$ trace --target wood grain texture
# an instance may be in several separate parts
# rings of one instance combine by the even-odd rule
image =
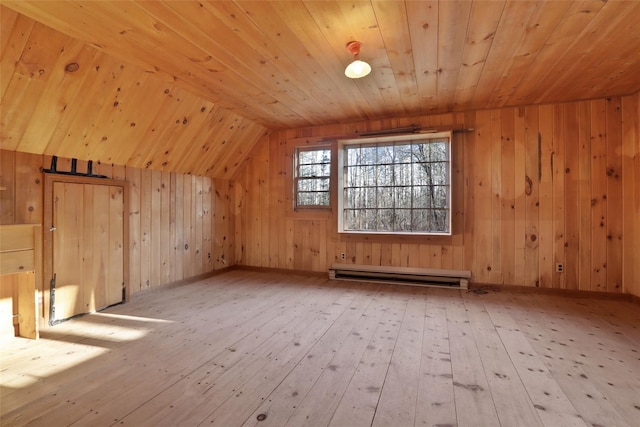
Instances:
[[[560,104],[484,110],[457,115],[443,114],[408,118],[406,122],[441,128],[474,128],[473,132],[455,135],[453,161],[454,181],[454,236],[447,237],[351,235],[337,233],[337,188],[331,211],[297,212],[292,209],[292,157],[296,146],[318,144],[323,135],[349,135],[386,126],[381,120],[274,132],[257,147],[246,167],[236,175],[242,199],[236,211],[236,261],[241,265],[315,271],[326,271],[345,252],[348,263],[439,268],[451,266],[472,271],[472,281],[479,283],[532,286],[638,294],[636,265],[639,254],[635,241],[639,196],[636,183],[638,155],[638,94],[633,96]],[[564,264],[565,273],[556,273],[556,263]],[[276,241],[285,241],[283,249]]]
[[[421,424],[471,426],[484,425],[571,426],[611,425],[629,427],[637,425],[640,363],[636,355],[640,336],[637,307],[630,302],[599,299],[597,294],[585,298],[493,292],[481,295],[453,290],[335,281],[316,276],[235,270],[193,283],[153,290],[133,296],[131,303],[72,320],[42,332],[40,341],[4,340],[0,355],[3,361],[1,406],[3,425],[115,424],[127,426],[178,425],[255,426],[388,426]]]
[[[2,53],[2,128],[0,132],[0,149],[51,155],[140,168],[229,178],[242,163],[242,153],[247,153],[265,132],[265,128],[204,98],[181,88],[167,74],[158,75],[158,70],[133,64],[100,51],[96,46],[70,37],[6,8],[3,2],[2,13],[3,43],[8,44]],[[219,162],[225,157],[228,164]]]

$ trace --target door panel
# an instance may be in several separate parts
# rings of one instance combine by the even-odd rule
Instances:
[[[84,245],[93,248],[98,240],[94,234],[96,225],[94,206],[94,186],[88,185],[83,185],[84,205],[83,209],[84,219],[83,241]],[[88,289],[92,286],[88,284],[96,284],[100,277],[95,266],[97,259],[97,255],[94,250],[89,250],[83,252],[83,282]],[[89,290],[84,297],[84,311],[89,312],[97,311],[95,296]]]
[[[121,300],[110,301],[107,297],[107,289],[110,284],[113,285],[110,275],[109,264],[109,225],[110,221],[109,216],[110,211],[109,202],[109,186],[94,186],[94,210],[93,215],[94,223],[92,237],[93,235],[93,251],[94,260],[92,273],[94,277],[91,289],[95,303],[96,309],[99,309],[118,302]]]
[[[109,189],[109,199],[110,203],[109,216],[109,235],[108,239],[109,259],[109,281],[111,285],[106,287],[107,306],[123,300],[124,275],[124,209],[123,188],[111,186]]]
[[[82,308],[83,303],[82,286],[83,281],[81,263],[83,251],[82,233],[83,227],[82,220],[83,190],[82,185],[76,184],[54,183],[54,199],[53,219],[56,229],[53,242],[54,250],[54,272],[56,272],[56,285],[55,314],[56,320],[68,318],[76,314],[84,312]]]
[[[56,275],[55,320],[65,319],[78,314],[92,312],[123,301],[124,271],[123,243],[124,239],[124,208],[122,187],[103,185],[57,182],[53,182],[53,224],[56,229],[53,235],[53,270]]]

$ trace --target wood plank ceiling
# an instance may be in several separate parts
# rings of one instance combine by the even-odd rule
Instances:
[[[640,90],[640,1],[251,1],[2,1],[3,5],[63,34],[59,34],[3,8],[2,29],[2,148],[119,162],[136,167],[149,167],[224,177],[233,174],[242,156],[269,130],[402,116],[594,98],[634,93]],[[345,79],[343,72],[351,57],[345,46],[350,39],[363,42],[361,57],[372,65],[372,75],[359,80]],[[73,126],[62,118],[42,127],[44,110],[63,116],[59,108],[73,103],[83,105]],[[110,133],[134,143],[99,144]],[[178,126],[184,121],[200,121],[188,131]],[[35,119],[21,114],[27,103],[34,111]],[[64,71],[66,64],[79,63],[79,72]],[[121,104],[111,86],[129,101]],[[27,121],[18,130],[12,120]],[[54,99],[32,101],[35,96]],[[130,113],[113,113],[130,107]]]

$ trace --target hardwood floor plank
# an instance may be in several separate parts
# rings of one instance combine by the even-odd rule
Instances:
[[[414,425],[415,415],[419,377],[421,353],[425,312],[426,308],[425,289],[415,287],[409,295],[409,299],[386,375],[372,425],[377,427],[395,424],[400,425]]]
[[[457,423],[450,347],[447,323],[446,308],[451,299],[458,298],[458,293],[443,289],[430,289],[428,294],[422,342],[419,381],[415,425],[456,425]]]
[[[452,300],[446,307],[447,325],[449,336],[454,392],[456,406],[457,426],[499,425],[499,420],[481,361],[477,346],[462,299],[460,297]]]

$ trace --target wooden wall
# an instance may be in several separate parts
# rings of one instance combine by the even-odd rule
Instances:
[[[325,271],[345,252],[349,263],[459,269],[472,270],[473,282],[640,294],[640,95],[569,103],[488,110],[288,130],[273,133],[257,145],[251,160],[236,176],[236,258],[241,265],[300,270]],[[291,200],[291,165],[294,146],[298,144],[318,144],[327,136],[354,135],[358,132],[402,126],[414,123],[437,129],[474,128],[473,132],[455,135],[453,146],[453,237],[431,237],[352,236],[337,234],[336,212],[293,212]],[[555,273],[556,263],[564,263],[565,273]]]
[[[94,166],[94,173],[128,181],[130,186],[129,215],[130,286],[131,293],[187,278],[229,266],[235,264],[233,242],[233,218],[230,214],[232,205],[230,196],[233,192],[233,183],[227,180],[111,165],[99,164]],[[25,223],[42,224],[43,214],[43,176],[39,168],[50,166],[50,157],[13,151],[0,150],[0,186],[7,189],[0,191],[0,224],[12,224]],[[58,162],[58,170],[70,170],[70,159],[60,158]],[[78,171],[86,172],[86,163],[78,160]]]

